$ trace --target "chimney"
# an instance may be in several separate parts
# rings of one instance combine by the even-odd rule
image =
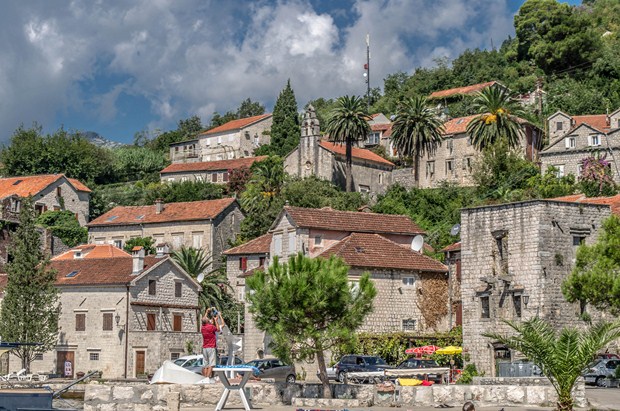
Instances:
[[[145,249],[141,246],[136,246],[132,248],[133,267],[132,270],[132,274],[137,274],[143,271],[144,267]]]
[[[161,243],[156,245],[156,258],[162,258],[169,254],[169,248],[167,244],[165,243]]]
[[[155,200],[155,210],[156,214],[160,214],[163,212],[164,208],[164,203],[162,199],[160,198],[159,198]]]

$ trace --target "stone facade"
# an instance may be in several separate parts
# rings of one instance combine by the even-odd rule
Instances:
[[[174,163],[163,169],[160,173],[160,178],[162,183],[169,183],[190,181],[203,182],[207,182],[217,184],[227,184],[229,180],[229,174],[230,170],[234,170],[241,169],[245,167],[250,168],[254,162],[261,161],[267,158],[267,156],[259,156],[257,157],[250,157],[228,160],[204,162],[182,163]]]
[[[247,157],[252,156],[255,149],[271,141],[268,132],[271,128],[273,120],[271,114],[266,114],[243,119],[235,120],[197,135],[195,139],[187,141],[171,144],[170,149],[170,158],[173,163],[205,162]]]
[[[526,320],[537,316],[550,322],[557,327],[569,325],[577,326],[585,324],[579,319],[580,311],[579,305],[566,302],[561,291],[561,285],[573,268],[577,246],[582,243],[593,244],[599,235],[602,220],[611,215],[610,206],[603,205],[581,204],[548,200],[535,200],[524,202],[467,209],[461,211],[461,258],[463,318],[463,348],[469,352],[471,360],[487,376],[495,376],[497,362],[514,360],[516,354],[481,334],[490,332],[509,333],[510,329],[502,320]],[[594,319],[601,314],[588,310]]]
[[[302,178],[313,176],[329,181],[342,188],[346,187],[344,145],[334,145],[328,142],[321,142],[320,127],[314,108],[310,106],[305,113],[301,129],[300,145],[284,158],[284,169],[290,175]],[[394,165],[388,161],[367,150],[355,148],[353,153],[352,164],[352,171],[353,185],[356,191],[367,193],[374,195],[384,193],[392,182],[392,172]]]

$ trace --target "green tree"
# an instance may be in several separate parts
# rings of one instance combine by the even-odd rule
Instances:
[[[231,111],[227,111],[224,115],[220,115],[218,112],[214,112],[211,119],[210,123],[207,129],[208,130],[219,126],[225,124],[229,122],[237,119],[237,115],[236,113]]]
[[[522,323],[506,322],[517,334],[512,336],[505,336],[494,333],[485,335],[518,351],[539,367],[544,375],[548,378],[558,395],[557,409],[561,411],[568,411],[573,410],[574,402],[571,392],[577,380],[599,350],[620,337],[620,323],[602,323],[591,326],[586,330],[568,327],[564,327],[558,332],[548,323],[537,317]]]
[[[281,156],[285,156],[299,145],[300,137],[300,124],[297,104],[294,92],[290,84],[290,78],[285,87],[280,93],[274,107],[273,114],[273,121],[271,129],[271,140],[270,145],[272,153]]]
[[[354,191],[353,187],[352,170],[352,147],[355,142],[366,137],[370,133],[371,129],[368,123],[370,118],[366,110],[366,105],[364,99],[356,96],[343,96],[338,99],[327,123],[326,131],[332,141],[346,144],[346,166],[345,170],[346,184],[346,192]]]
[[[265,107],[258,102],[254,102],[249,98],[248,98],[242,102],[237,110],[237,117],[238,119],[261,115],[265,113]]]
[[[519,147],[521,131],[521,126],[517,117],[524,115],[520,105],[510,96],[510,92],[506,88],[500,87],[488,87],[477,93],[473,102],[474,108],[479,115],[475,118],[471,120],[467,127],[467,134],[470,136],[471,142],[477,149],[481,150],[488,146],[492,146],[501,139],[505,140],[509,148],[513,148]]]
[[[555,198],[574,194],[577,188],[575,178],[573,174],[568,174],[561,177],[557,177],[558,169],[554,167],[549,167],[543,175],[539,173],[529,178],[526,183],[526,197],[533,198]]]
[[[592,245],[583,244],[578,247],[575,265],[570,275],[562,285],[562,291],[568,302],[580,302],[582,313],[587,320],[586,309],[588,303],[600,310],[610,311],[614,315],[620,314],[620,217],[613,215],[603,222],[602,231],[596,243]]]
[[[328,207],[339,210],[350,211],[355,211],[368,202],[368,198],[365,198],[360,192],[343,192],[331,182],[313,176],[302,179],[298,178],[292,178],[286,181],[282,189],[282,197],[289,205],[293,206],[309,208],[317,208]]]
[[[52,350],[57,341],[59,312],[58,291],[55,286],[56,271],[48,269],[49,257],[42,251],[41,234],[36,226],[36,216],[32,198],[25,198],[22,202],[17,229],[11,237],[9,252],[13,260],[5,266],[8,278],[0,311],[0,334],[4,341],[12,341],[26,343],[35,343],[39,345],[23,345],[12,352],[21,359],[22,367],[29,371],[36,354]]]
[[[168,163],[164,152],[151,149],[147,147],[127,146],[111,150],[113,160],[112,164],[113,182],[121,182],[141,180],[151,174],[155,174],[159,180],[159,173]]]
[[[316,359],[319,366],[319,376],[322,383],[325,397],[331,398],[329,383],[326,372],[324,352],[336,347],[346,341],[353,341],[356,331],[362,324],[365,317],[371,312],[376,290],[367,273],[361,276],[357,286],[349,285],[348,274],[349,267],[336,257],[332,257],[328,260],[319,258],[313,259],[300,254],[290,258],[288,263],[281,264],[276,257],[266,272],[259,271],[247,279],[249,308],[259,329],[267,332],[273,338],[274,352],[286,361]]]
[[[88,239],[88,231],[85,227],[81,227],[74,213],[65,210],[63,211],[47,211],[38,216],[36,222],[37,224],[50,230],[53,235],[61,239],[64,244],[69,247],[73,247],[80,244],[86,243]]]
[[[147,147],[159,152],[168,153],[170,144],[187,140],[194,138],[203,128],[200,117],[194,115],[186,119],[182,119],[178,121],[176,130],[167,131],[150,140],[146,145]]]
[[[393,124],[392,141],[400,156],[413,157],[414,163],[414,179],[417,185],[419,181],[419,163],[421,158],[427,153],[434,153],[437,147],[441,145],[442,140],[443,126],[441,121],[433,109],[429,108],[425,97],[420,96],[404,99],[399,105],[397,114]]]
[[[197,201],[217,199],[223,198],[225,186],[203,181],[183,181],[185,182],[161,183],[150,184],[145,187],[146,191],[144,195],[144,204],[153,204],[156,199],[161,199],[167,203],[180,202]]]
[[[155,241],[152,237],[148,236],[146,237],[138,237],[129,239],[125,244],[123,248],[126,252],[131,253],[133,248],[137,246],[141,246],[145,251],[145,255],[155,254],[156,250],[155,249],[156,243],[155,245]]]

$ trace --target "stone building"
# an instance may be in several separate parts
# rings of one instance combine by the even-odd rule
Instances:
[[[92,221],[87,225],[89,230],[89,242],[96,244],[112,244],[121,249],[129,239],[141,237],[150,237],[154,239],[156,244],[168,244],[172,250],[178,250],[183,246],[197,248],[202,248],[211,256],[215,268],[220,266],[222,252],[228,248],[229,241],[233,241],[240,230],[240,223],[244,217],[237,202],[233,197],[224,199],[174,203],[164,204],[160,199],[152,206],[118,206]]]
[[[359,143],[365,148],[373,148],[379,146],[384,148],[388,156],[395,158],[396,154],[391,144],[392,122],[382,113],[371,114],[371,118],[368,122],[371,128],[371,131],[367,138]]]
[[[199,284],[171,259],[167,255],[144,256],[144,250],[137,246],[131,255],[111,245],[96,245],[91,244],[77,247],[52,259],[49,267],[57,271],[57,286],[59,290],[61,308],[58,341],[54,349],[37,357],[31,365],[31,371],[74,377],[76,372],[101,371],[105,379],[143,377],[159,368],[164,360],[175,359],[185,354],[188,342],[192,343],[195,351],[199,350],[200,345],[198,295],[201,289]],[[21,368],[21,362],[15,357],[10,358],[10,369],[14,372]]]
[[[32,196],[35,208],[39,214],[49,210],[66,210],[74,213],[79,222],[83,226],[88,222],[89,212],[90,189],[76,179],[67,178],[64,174],[53,174],[49,175],[41,175],[0,178],[0,195],[1,219],[5,221],[17,222],[22,198]]]
[[[341,256],[350,267],[350,281],[355,282],[363,272],[369,272],[378,290],[373,313],[369,315],[361,330],[376,332],[394,332],[407,331],[419,334],[448,330],[448,290],[447,267],[437,261],[412,250],[411,245],[413,238],[418,235],[424,235],[424,231],[405,216],[357,212],[338,211],[329,208],[313,209],[285,206],[269,231],[270,240],[269,247],[264,246],[269,237],[263,237],[254,244],[247,247],[247,255],[240,254],[244,250],[237,248],[233,253],[226,251],[234,271],[228,276],[240,276],[237,264],[241,265],[242,258],[257,260],[256,267],[261,264],[261,256],[266,265],[276,256],[283,262],[287,262],[289,257],[301,252],[310,257],[327,257],[334,255]],[[269,354],[269,336],[257,329],[246,304],[244,344],[244,355],[246,360],[255,358],[258,354]],[[431,305],[439,311],[427,310]],[[434,304],[423,304],[432,300]],[[246,270],[245,276],[252,274]]]
[[[322,140],[320,133],[320,125],[313,107],[309,106],[304,115],[301,128],[301,136],[299,146],[284,158],[284,169],[290,175],[303,178],[313,176],[329,181],[344,189],[346,183],[345,176],[346,149],[345,145]],[[394,164],[369,150],[352,147],[352,171],[353,185],[356,191],[373,195],[384,193],[392,181],[392,172]]]
[[[549,167],[554,167],[558,176],[572,174],[576,177],[581,176],[581,161],[593,153],[605,154],[607,159],[610,163],[613,179],[620,184],[620,109],[610,114],[571,116],[559,110],[547,119],[550,140],[550,144],[540,153],[541,168],[544,173]]]
[[[507,320],[518,321],[527,320],[537,316],[552,323],[556,327],[585,324],[579,317],[581,313],[579,305],[566,302],[561,291],[561,284],[569,275],[574,265],[577,247],[581,244],[594,244],[599,234],[602,220],[611,215],[610,207],[606,205],[568,202],[555,200],[534,200],[522,202],[466,209],[461,211],[461,256],[463,319],[463,348],[469,352],[471,362],[488,376],[496,376],[501,362],[507,362],[517,359],[517,353],[483,335],[490,332],[508,334],[511,329],[502,321]],[[599,313],[587,311],[596,319]]]
[[[191,140],[170,144],[170,158],[173,163],[205,162],[239,158],[252,156],[255,149],[270,142],[269,130],[272,124],[272,114],[271,113],[230,121],[222,125],[201,133]]]
[[[244,168],[249,168],[256,162],[264,160],[268,156],[259,156],[257,157],[248,157],[229,160],[185,163],[173,163],[160,171],[160,177],[162,183],[166,182],[171,183],[177,182],[192,181],[207,182],[219,184],[226,184],[229,180],[229,171]]]
[[[223,253],[226,257],[226,271],[229,283],[234,288],[236,296],[239,302],[245,302],[245,278],[253,274],[256,269],[264,269],[268,266],[272,238],[272,234],[268,233],[244,244],[227,250]]]
[[[454,326],[463,326],[463,314],[461,294],[461,242],[459,241],[448,246],[441,250],[445,257],[444,260],[448,267],[449,273],[449,299],[450,303],[449,308],[449,326],[450,330]]]

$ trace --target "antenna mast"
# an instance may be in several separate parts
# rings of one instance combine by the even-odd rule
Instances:
[[[369,74],[370,62],[370,37],[368,33],[366,37],[367,53],[366,52],[367,61],[365,65],[364,64],[365,71],[364,75],[367,86],[367,111],[370,112],[370,78]]]

